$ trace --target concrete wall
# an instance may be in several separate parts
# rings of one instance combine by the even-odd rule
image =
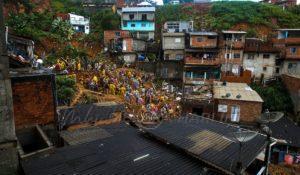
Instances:
[[[281,74],[288,74],[298,76],[300,76],[300,61],[294,60],[284,60],[284,61],[281,68]]]
[[[32,126],[36,124],[47,124],[55,121],[55,102],[53,88],[55,83],[50,79],[53,78],[49,75],[42,77],[36,77],[24,78],[20,77],[12,79],[13,103],[14,103],[15,123],[16,128],[23,128],[28,126]]]
[[[164,60],[182,60],[184,57],[184,52],[185,54],[184,50],[165,50],[164,53]],[[181,65],[178,66],[182,67]]]
[[[183,67],[181,66],[182,62],[162,62],[158,65],[158,69],[157,70],[160,77],[168,79],[182,79],[183,71]]]
[[[16,147],[16,139],[14,123],[13,114],[13,103],[12,98],[11,83],[9,75],[9,61],[7,55],[5,40],[5,35],[3,15],[3,1],[0,1],[0,54],[1,52],[0,59],[0,174],[8,174],[10,175],[17,174],[18,162]]]
[[[171,49],[174,50],[181,49],[181,50],[185,49],[185,39],[184,35],[182,36],[163,36],[163,40],[162,47],[163,45],[163,50]]]
[[[124,22],[123,20],[122,25],[122,30],[135,31],[154,31],[155,29],[155,23],[150,21],[128,21]]]
[[[277,54],[272,53],[257,53],[259,54],[253,53],[244,53],[243,62],[243,68],[251,71],[252,72],[252,76],[258,79],[259,79],[262,77],[262,73],[264,78],[270,78],[275,76],[276,72],[276,60]],[[263,55],[265,54],[269,54],[270,57],[268,58],[263,58]]]
[[[122,20],[143,20],[142,17],[144,15],[146,15],[146,20],[151,21],[153,21],[155,18],[155,13],[153,12],[149,13],[151,12],[136,12],[128,13],[130,12],[126,13],[128,12],[122,14]],[[133,14],[134,16],[134,18],[132,19],[129,18],[130,14]]]
[[[215,115],[216,115],[218,119],[223,120],[231,121],[231,107],[234,106],[239,106],[240,108],[240,122],[247,123],[255,123],[260,115],[262,111],[262,103],[260,102],[253,102],[245,101],[233,100],[219,99],[215,99]],[[218,112],[218,107],[219,103],[221,105],[227,105],[227,113],[222,113]]]

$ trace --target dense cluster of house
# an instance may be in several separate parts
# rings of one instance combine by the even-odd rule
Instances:
[[[278,29],[273,32],[273,36],[267,39],[251,38],[246,38],[246,31],[234,30],[224,30],[220,32],[200,30],[200,31],[195,30],[193,21],[168,21],[161,27],[161,38],[154,37],[155,25],[155,8],[146,3],[142,3],[133,7],[123,7],[120,13],[122,24],[121,30],[104,31],[104,43],[110,54],[116,56],[124,62],[128,64],[132,64],[148,62],[152,65],[156,65],[156,69],[155,73],[162,78],[171,82],[176,82],[183,92],[183,107],[185,112],[189,112],[216,117],[220,120],[235,122],[255,123],[262,112],[262,105],[263,101],[259,95],[248,86],[251,82],[259,82],[264,84],[277,79],[283,75],[287,75],[299,78],[300,74],[299,70],[300,58],[300,29]],[[294,93],[295,114],[299,111],[297,94]],[[150,57],[151,53],[154,53],[159,61],[153,63]],[[155,49],[150,48],[153,43],[160,46]],[[254,109],[250,106],[256,106]],[[292,87],[291,90],[296,89]]]

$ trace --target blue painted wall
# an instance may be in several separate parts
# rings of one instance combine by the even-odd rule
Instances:
[[[148,21],[127,21],[127,25],[125,28],[124,23],[123,21],[122,24],[122,30],[137,31],[153,31],[155,30],[155,26],[154,22]],[[133,28],[132,24],[135,25]],[[144,26],[141,25],[144,24]]]

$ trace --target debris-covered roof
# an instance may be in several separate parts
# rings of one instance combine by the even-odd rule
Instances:
[[[240,131],[239,127],[223,123],[200,116],[190,114],[186,116],[175,120],[164,122],[154,129],[145,129],[149,134],[160,140],[183,150],[194,157],[215,167],[229,174],[233,174],[236,170],[237,163],[239,160],[239,155],[242,163],[243,170],[245,170],[256,158],[263,150],[266,144],[266,140],[265,136],[258,134],[250,141],[242,143],[242,150],[240,155],[239,153],[239,143],[234,136],[234,132]]]
[[[298,126],[292,121],[286,117],[284,117],[282,118],[276,122],[270,123],[268,125],[270,128],[272,132],[272,137],[276,138],[277,139],[285,140],[286,141],[288,145],[294,146],[300,148],[300,127]]]
[[[233,100],[246,101],[259,102],[263,102],[263,100],[259,95],[258,93],[245,83],[236,83],[226,82],[226,85],[223,85],[223,82],[214,82],[213,90],[215,99],[224,99]]]
[[[68,108],[59,110],[59,114],[58,119],[59,127],[61,128],[75,124],[78,124],[84,122],[93,122],[99,120],[109,119],[114,117],[113,113],[117,112],[121,112],[124,110],[124,106],[125,105],[114,102],[108,102],[104,103],[99,103],[87,104],[77,105],[73,107]]]
[[[169,149],[166,145],[161,144],[156,141],[146,137],[134,128],[125,124],[121,124],[119,125],[110,125],[103,128],[113,135],[113,136],[84,144],[59,148],[48,154],[38,158],[33,158],[22,161],[22,165],[25,175],[68,174],[203,174],[203,165],[197,160],[173,149]]]

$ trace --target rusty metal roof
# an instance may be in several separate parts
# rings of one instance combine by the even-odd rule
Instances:
[[[164,122],[155,129],[145,129],[145,131],[157,139],[181,149],[194,157],[215,167],[228,174],[235,174],[237,163],[239,160],[239,154],[241,157],[242,167],[244,171],[256,158],[263,150],[266,144],[266,137],[262,135],[258,134],[251,140],[242,144],[242,150],[240,155],[239,152],[239,143],[234,136],[234,132],[241,130],[238,126],[231,125],[195,115],[189,114],[188,115],[178,119]]]

